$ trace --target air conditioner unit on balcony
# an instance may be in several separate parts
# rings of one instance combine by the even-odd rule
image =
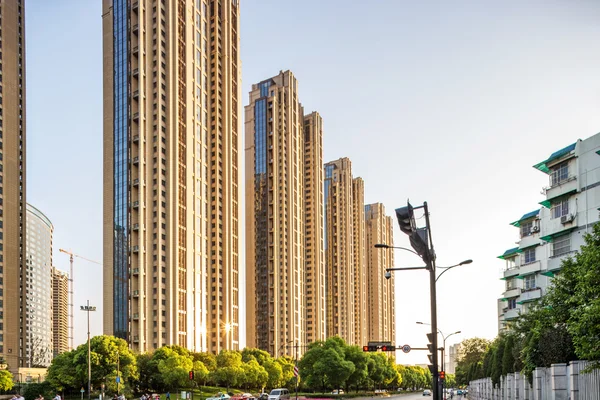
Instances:
[[[540,231],[540,227],[538,226],[533,226],[530,230],[531,233],[536,233]]]
[[[564,224],[569,223],[575,220],[575,215],[573,214],[568,214],[561,217],[561,223]]]

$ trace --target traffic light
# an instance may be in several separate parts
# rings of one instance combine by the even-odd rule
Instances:
[[[366,352],[376,352],[377,350],[377,346],[363,346],[363,351]]]
[[[399,208],[395,210],[399,225],[402,232],[409,236],[411,245],[416,252],[427,264],[431,258],[428,241],[428,233],[427,228],[416,228],[413,208],[409,201],[406,205],[408,206]]]
[[[189,371],[189,379],[192,380],[194,379],[194,371]]]
[[[385,346],[381,346],[381,350],[384,352],[388,352],[395,351],[396,349],[396,347],[392,345],[388,346],[384,345]]]
[[[439,374],[440,379],[443,380],[445,379],[445,371],[440,371]]]
[[[427,333],[427,337],[429,341],[427,345],[428,351],[429,349],[430,354],[427,355],[430,363],[431,363],[428,367],[430,370],[433,375],[437,372],[435,367],[433,364],[433,355],[436,350],[435,349],[432,343],[434,339],[434,334],[432,333]]]

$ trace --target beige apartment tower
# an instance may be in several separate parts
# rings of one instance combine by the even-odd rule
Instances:
[[[354,292],[354,309],[355,345],[365,345],[368,341],[368,335],[367,280],[365,250],[365,218],[364,195],[364,180],[359,177],[353,179],[352,194],[353,216],[353,260],[355,285]]]
[[[17,372],[18,368],[26,366],[25,345],[29,332],[27,328],[26,301],[28,289],[25,283],[26,241],[26,135],[25,20],[25,1],[21,0],[1,1],[0,12],[0,75],[2,79],[0,83],[0,198],[0,287],[0,301],[3,305],[0,317],[0,355],[5,361],[12,372]]]
[[[303,346],[305,342],[305,284],[306,280],[305,259],[305,200],[304,171],[305,149],[303,133],[304,116],[302,107],[298,99],[297,80],[289,70],[252,86],[249,105],[245,107],[246,179],[246,288],[247,326],[246,343],[248,347],[257,347],[275,356],[286,354],[293,356],[298,353],[292,346],[296,345]]]
[[[354,216],[353,199],[353,181],[351,163],[348,158],[342,158],[325,164],[324,171],[325,233],[326,237],[325,248],[326,263],[327,325],[327,337],[340,336],[349,344],[357,344],[355,321],[355,294],[354,241],[354,233],[353,220]]]
[[[316,112],[304,116],[304,172],[305,178],[304,182],[305,212],[305,238],[306,294],[305,298],[306,304],[306,339],[307,343],[326,339],[326,307],[325,284],[324,233],[324,222],[323,171],[322,148],[323,138],[322,117]]]
[[[53,356],[55,357],[60,354],[69,350],[69,337],[68,310],[69,300],[68,302],[69,283],[68,274],[53,267],[52,272],[52,324],[53,346]]]
[[[394,267],[393,254],[393,249],[384,249],[374,248],[375,244],[385,244],[393,246],[393,221],[391,217],[385,215],[385,207],[380,203],[365,205],[365,239],[367,277],[368,325],[368,341],[391,341],[395,344],[395,324],[394,273],[389,280],[384,277],[385,269]]]
[[[217,352],[222,349],[239,349],[239,170],[240,150],[239,127],[240,68],[239,49],[239,0],[103,0],[104,128],[104,332],[128,340],[133,350],[143,352],[170,344],[177,344],[192,350]]]

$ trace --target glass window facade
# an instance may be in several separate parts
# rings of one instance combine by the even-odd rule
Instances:
[[[128,203],[128,127],[129,121],[128,108],[128,0],[113,0],[114,60],[114,200],[114,261],[113,265],[114,279],[113,285],[114,313],[114,335],[121,338],[127,339],[128,325]]]
[[[261,99],[256,102],[255,107],[255,147],[256,151],[255,160],[255,174],[262,174],[266,173],[267,165],[266,155],[267,149],[267,130],[266,121],[267,117],[266,112],[266,99]],[[262,85],[261,87],[261,94],[262,92]]]

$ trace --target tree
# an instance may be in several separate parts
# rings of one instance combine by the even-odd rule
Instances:
[[[263,366],[267,374],[267,381],[266,386],[272,388],[278,387],[280,382],[281,382],[283,373],[282,372],[281,364],[272,359],[266,359]],[[303,376],[301,372],[301,376]]]
[[[243,372],[242,376],[243,378],[243,382],[239,382],[238,385],[241,383],[246,389],[251,388],[263,388],[268,380],[268,374],[264,367],[260,365],[256,359],[250,359],[250,361],[246,363],[243,363],[241,367]]]
[[[455,375],[453,374],[446,374],[446,379],[445,377],[446,383],[445,387],[452,388],[456,386],[456,382]]]
[[[515,372],[515,359],[513,354],[515,341],[513,335],[509,334],[505,336],[505,344],[503,356],[502,361],[502,375],[506,375],[510,373]]]
[[[48,370],[46,379],[51,383],[53,387],[60,391],[78,386],[78,382],[80,382],[75,375],[75,367],[73,363],[74,350],[69,352],[65,352],[54,358]]]
[[[7,370],[0,370],[0,390],[3,391],[7,391],[12,389],[14,385],[14,378],[12,374],[12,373]]]
[[[222,350],[217,356],[216,359],[217,366],[216,370],[211,373],[211,375],[216,383],[227,387],[227,391],[229,391],[230,386],[236,386],[243,372],[241,367],[242,365],[242,357],[239,352],[233,351]]]
[[[460,345],[457,357],[458,363],[469,364],[476,363],[483,360],[483,357],[488,349],[490,345],[490,341],[485,338],[472,338],[463,340]]]
[[[217,367],[216,356],[214,353],[200,352],[198,353],[192,353],[193,361],[199,361],[203,363],[205,365],[209,372],[215,371]]]
[[[324,348],[321,358],[313,365],[316,374],[325,377],[326,381],[331,388],[340,389],[354,371],[355,367],[353,363],[344,359],[343,355],[334,347]]]
[[[193,370],[193,362],[190,355],[181,352],[176,349],[165,347],[164,350],[166,357],[158,362],[158,370],[162,377],[167,388],[172,390],[189,386],[189,372]]]
[[[353,382],[358,393],[359,385],[364,384],[368,375],[368,359],[366,355],[359,346],[349,346],[346,350],[345,355],[345,359],[353,363],[355,367],[354,371],[349,377],[345,385],[346,389],[348,390]]]
[[[194,381],[199,385],[205,385],[208,379],[210,373],[207,367],[200,361],[193,361]]]

